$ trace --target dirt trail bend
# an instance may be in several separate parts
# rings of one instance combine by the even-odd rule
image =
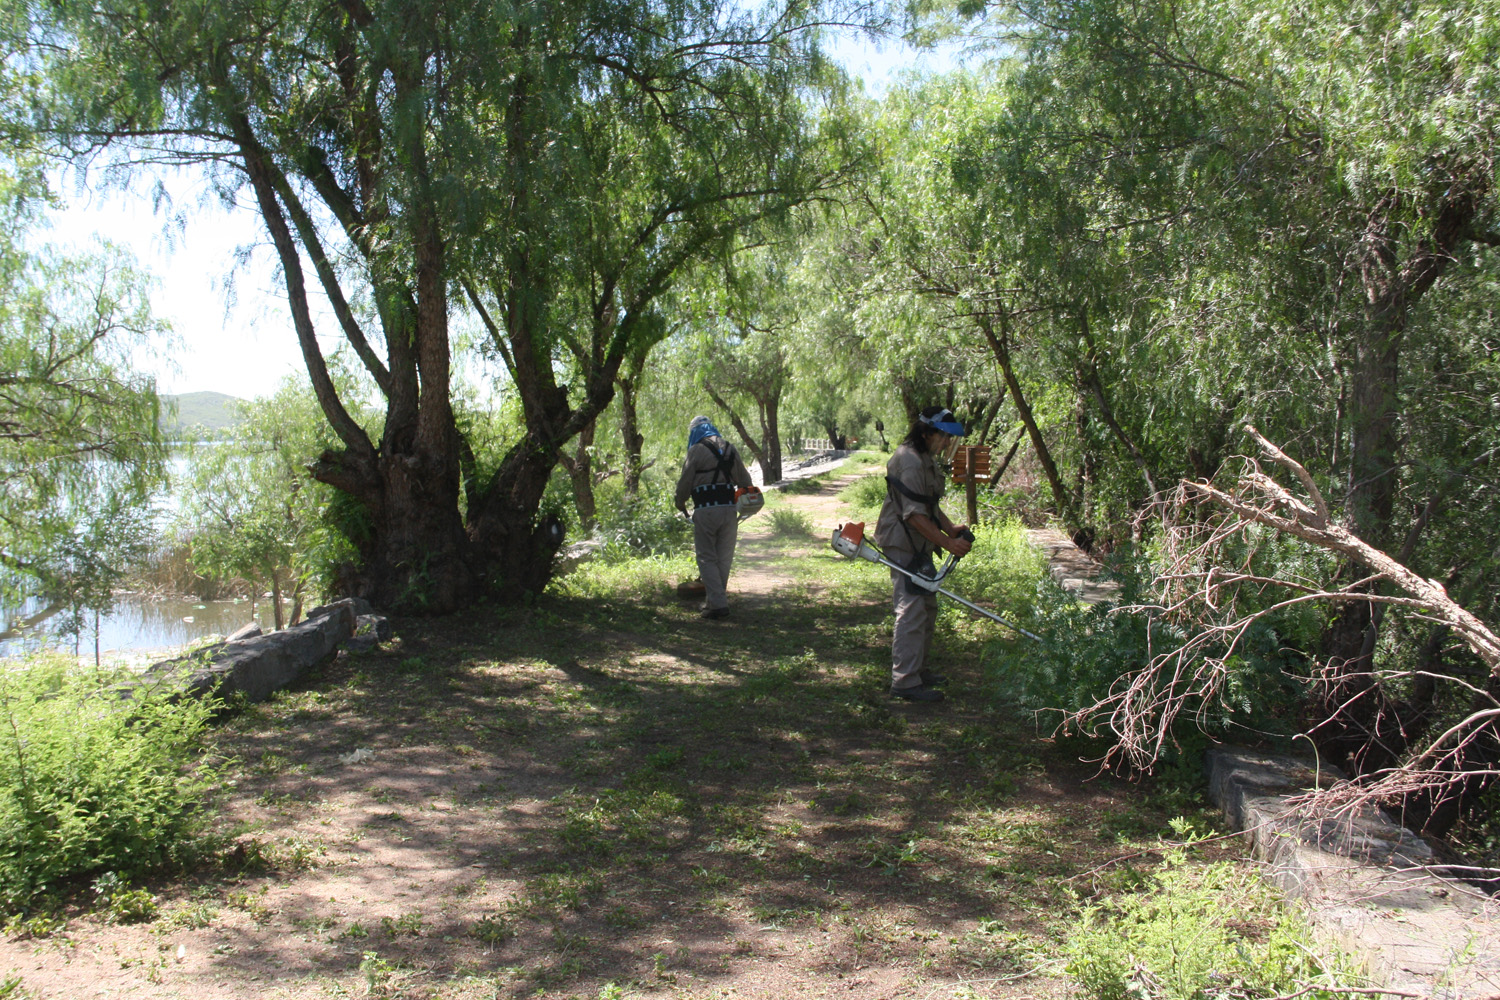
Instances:
[[[822,552],[814,545],[810,552],[798,549],[789,554],[768,544],[774,537],[772,518],[763,513],[750,518],[741,524],[730,588],[731,596],[767,597],[778,588],[794,584],[804,577],[806,567],[799,561],[812,556],[820,557],[833,554],[827,542],[832,533],[846,518],[847,510],[838,498],[840,492],[856,480],[871,473],[865,470],[838,473],[819,482],[816,491],[786,494],[786,504],[811,522],[813,543],[822,542]]]

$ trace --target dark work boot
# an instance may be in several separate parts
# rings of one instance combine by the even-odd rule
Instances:
[[[924,684],[898,689],[892,689],[892,695],[905,700],[921,702],[935,702],[943,700],[944,696],[942,692]]]
[[[919,671],[919,677],[922,685],[929,687],[936,687],[944,685],[947,681],[946,675],[938,673],[924,667]]]

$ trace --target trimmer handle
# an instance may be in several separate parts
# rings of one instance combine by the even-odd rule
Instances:
[[[942,581],[956,566],[961,557],[950,552],[935,577],[934,581]],[[976,540],[972,531],[966,526],[957,537],[967,541],[972,545]]]

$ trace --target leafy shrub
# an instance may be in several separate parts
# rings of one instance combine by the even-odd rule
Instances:
[[[768,518],[772,535],[777,537],[796,538],[807,538],[813,535],[813,526],[808,516],[803,512],[787,508],[779,508],[769,512]]]
[[[157,899],[147,890],[133,887],[115,872],[106,872],[94,881],[93,887],[98,909],[109,922],[123,924],[144,922],[154,919],[158,911]]]
[[[881,506],[885,500],[887,489],[883,474],[873,474],[857,480],[839,493],[840,500],[854,509],[853,517],[857,519],[862,517],[868,522],[872,522],[877,518]]]
[[[214,705],[187,699],[176,703],[142,690],[129,700],[60,658],[37,658],[0,673],[0,907],[13,912],[71,877],[106,871],[117,881],[165,862],[192,832],[202,794],[213,775],[200,764],[193,769],[198,740]]]
[[[1148,565],[1121,561],[1115,568],[1122,587],[1120,604],[1083,605],[1044,571],[1031,578],[1031,594],[1019,593],[1020,579],[999,588],[996,605],[1013,609],[1016,623],[1043,637],[1042,643],[1023,638],[987,645],[981,660],[1003,700],[1028,710],[1051,709],[1069,713],[1089,708],[1107,696],[1120,678],[1143,670],[1155,656],[1180,647],[1190,637],[1181,621],[1165,621],[1130,606],[1147,601]],[[1196,727],[1216,735],[1246,725],[1258,734],[1294,732],[1301,689],[1296,677],[1303,669],[1303,658],[1288,635],[1300,637],[1305,630],[1304,609],[1266,616],[1242,632],[1235,653],[1226,657],[1221,694],[1211,705],[1196,696],[1187,697],[1177,722],[1180,730],[1167,744],[1198,745]],[[1221,646],[1204,650],[1212,656],[1228,652]],[[1102,727],[1089,735],[1108,735]]]
[[[623,497],[618,502],[599,512],[600,520],[599,535],[604,544],[602,555],[607,560],[617,561],[647,555],[662,555],[677,551],[690,542],[692,524],[682,517],[672,505],[670,492],[662,490],[643,491],[634,499]]]
[[[1303,920],[1283,905],[1276,893],[1253,872],[1241,872],[1226,862],[1197,868],[1186,864],[1184,853],[1176,850],[1145,892],[1115,896],[1085,908],[1067,938],[1067,968],[1085,996],[1097,1000],[1132,1000],[1144,996],[1162,1000],[1289,995],[1311,987],[1309,997],[1332,997],[1352,979],[1351,964],[1338,955],[1319,955]]]
[[[975,602],[992,604],[998,614],[1014,621],[1018,615],[1030,615],[1039,584],[1047,577],[1046,557],[1029,541],[1021,520],[1006,518],[975,526],[976,539],[971,550],[954,572],[952,583],[954,591]]]
[[[675,554],[588,560],[549,582],[549,592],[559,596],[598,600],[617,600],[656,601],[675,598],[677,583],[698,576],[690,544]]]

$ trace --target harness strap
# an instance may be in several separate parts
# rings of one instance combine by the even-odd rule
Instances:
[[[695,509],[702,507],[731,505],[735,503],[735,489],[732,479],[734,453],[730,445],[722,453],[706,441],[702,442],[715,457],[714,478],[712,482],[695,486],[692,495]]]
[[[942,494],[929,495],[918,493],[898,479],[887,475],[886,480],[889,492],[893,490],[908,498],[926,506],[928,517],[938,524],[937,506]],[[919,541],[913,534],[904,517],[898,517],[898,522],[906,535],[911,549],[919,556],[924,552],[924,545],[932,545],[924,538]]]
[[[715,468],[715,484],[719,481],[718,477],[722,477],[727,482],[731,480],[733,468],[733,455],[732,446],[726,447],[725,451],[721,452],[704,442],[717,460],[717,464]]]
[[[918,493],[906,486],[903,482],[888,475],[885,477],[889,489],[894,489],[908,498],[923,504],[934,509],[941,498],[941,494],[926,495]]]

